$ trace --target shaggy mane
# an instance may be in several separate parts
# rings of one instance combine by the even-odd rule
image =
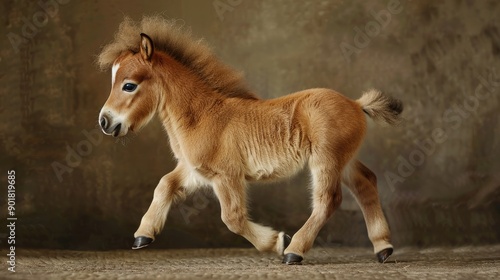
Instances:
[[[141,41],[140,33],[144,33],[150,36],[154,43],[155,51],[162,51],[169,55],[194,72],[213,89],[229,97],[236,97],[250,99],[258,99],[245,85],[242,75],[217,59],[210,48],[202,39],[195,40],[191,36],[191,31],[184,28],[177,24],[175,20],[168,20],[160,16],[145,17],[139,22],[135,22],[127,16],[120,25],[118,30],[112,42],[104,46],[97,59],[97,62],[102,71],[110,68],[118,56],[126,51],[139,52],[140,41]]]

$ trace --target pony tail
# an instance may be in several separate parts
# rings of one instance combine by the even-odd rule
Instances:
[[[360,105],[365,113],[375,121],[380,122],[386,123],[391,125],[395,125],[401,122],[402,119],[400,115],[403,110],[403,103],[399,100],[395,98],[388,96],[384,94],[380,91],[375,89],[371,89],[363,93],[363,95],[356,102]]]

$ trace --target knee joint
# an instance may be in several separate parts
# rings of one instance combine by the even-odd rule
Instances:
[[[366,179],[376,187],[377,181],[377,177],[375,173],[363,165],[361,165],[359,170]]]
[[[230,231],[237,234],[241,234],[244,230],[246,223],[246,219],[243,215],[239,215],[234,213],[226,213],[222,215],[222,220],[226,225]]]
[[[161,178],[161,179],[157,187],[155,188],[154,193],[154,197],[157,198],[161,199],[165,198],[176,199],[181,198],[183,197],[183,193],[177,181],[172,176],[166,175]]]

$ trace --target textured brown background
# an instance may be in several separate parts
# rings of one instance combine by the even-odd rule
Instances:
[[[387,9],[389,1],[249,1],[242,0],[180,1],[67,1],[16,49],[9,41],[8,34],[23,36],[23,26],[33,24],[33,17],[43,11],[36,1],[0,1],[0,48],[0,163],[1,185],[5,186],[7,169],[15,169],[17,176],[17,241],[20,247],[79,249],[106,249],[129,248],[141,217],[148,207],[158,180],[174,167],[166,136],[157,120],[138,134],[119,142],[104,136],[81,160],[72,159],[71,173],[63,173],[60,181],[51,166],[56,162],[67,165],[68,148],[77,149],[87,142],[84,131],[96,132],[97,116],[109,93],[110,73],[99,72],[93,62],[102,45],[110,41],[124,15],[139,19],[144,14],[160,13],[190,27],[195,35],[206,39],[220,58],[245,74],[251,87],[262,97],[269,98],[312,87],[330,87],[354,99],[370,86],[381,89],[405,101],[406,123],[398,128],[388,128],[372,125],[359,157],[378,174],[381,199],[391,227],[395,245],[443,245],[494,243],[500,241],[500,178],[499,172],[500,133],[499,102],[500,80],[500,2],[494,1],[402,1],[403,11],[393,15],[387,25],[347,59],[341,49],[342,42],[355,46],[356,28],[363,29],[374,20],[372,13]],[[229,232],[220,220],[219,204],[210,192],[202,192],[171,210],[165,230],[153,245],[158,248],[250,246],[245,240]],[[308,179],[306,173],[279,184],[257,185],[251,189],[252,216],[258,221],[293,234],[309,216],[309,206],[307,188]],[[343,205],[320,233],[317,246],[355,245],[369,246],[362,214],[346,191]],[[398,172],[398,166],[418,150],[416,142],[424,142],[440,127],[446,137],[411,171]],[[479,76],[490,80],[488,100],[474,98],[474,92],[481,83]],[[0,218],[5,221],[6,211],[5,188],[1,187]],[[390,183],[385,178],[389,171],[402,177],[400,182]],[[477,106],[468,111],[462,109],[475,101]],[[6,235],[1,229],[0,239],[4,248]]]

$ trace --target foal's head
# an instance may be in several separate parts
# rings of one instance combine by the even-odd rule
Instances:
[[[138,130],[144,125],[151,120],[158,106],[160,95],[160,91],[156,89],[157,79],[152,70],[152,61],[154,49],[153,43],[150,37],[145,34],[141,34],[140,52],[134,53],[130,51],[122,53],[114,62],[112,69],[112,88],[108,99],[101,110],[99,117],[99,123],[104,133],[116,137],[125,135],[130,131]]]

